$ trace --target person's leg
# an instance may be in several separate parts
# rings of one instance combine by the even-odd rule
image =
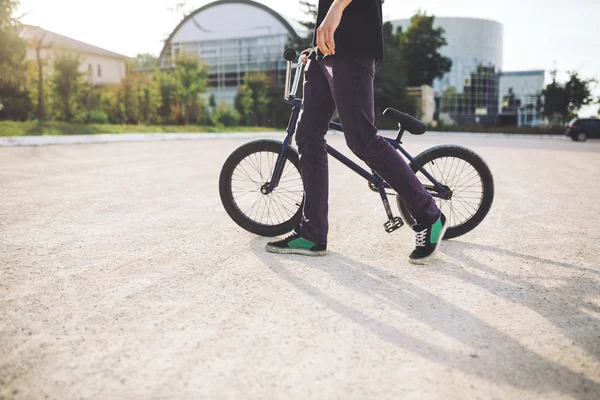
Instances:
[[[310,255],[324,255],[326,250],[328,227],[328,162],[325,137],[329,123],[333,115],[335,108],[329,85],[318,62],[313,60],[309,60],[306,67],[304,78],[304,95],[302,108],[296,128],[296,141],[300,155],[300,166],[304,189],[304,203],[303,216],[299,225],[295,227],[294,232],[286,239],[270,243],[266,247],[268,251],[279,253],[288,253]]]
[[[440,212],[433,198],[425,189],[422,184],[399,153],[383,138],[379,134],[375,124],[373,83],[375,71],[375,59],[359,59],[339,58],[335,56],[325,58],[323,62],[325,73],[331,87],[333,95],[344,130],[345,137],[349,148],[371,168],[375,171],[395,190],[406,205],[418,224],[433,224],[440,216]]]
[[[328,170],[328,157],[325,137],[330,122],[335,110],[335,105],[328,82],[318,62],[314,60],[309,60],[306,69],[304,79],[304,94],[302,108],[296,130],[296,141],[300,156],[300,164],[305,194],[303,216],[301,223],[295,230],[304,237],[316,243],[326,244],[328,232],[328,191],[329,187]]]

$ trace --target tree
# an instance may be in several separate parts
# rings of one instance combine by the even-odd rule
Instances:
[[[243,121],[243,124],[247,126],[251,125],[253,117],[254,102],[252,90],[246,82],[245,82],[240,85],[237,94],[234,101],[235,108],[240,115]]]
[[[158,68],[158,58],[152,54],[148,53],[142,53],[136,55],[134,63],[132,68],[136,70],[140,69],[143,70],[154,69]]]
[[[52,77],[52,92],[54,96],[54,102],[57,107],[56,112],[58,119],[70,122],[78,111],[80,96],[82,92],[83,84],[83,74],[79,70],[81,62],[78,54],[65,52],[58,55],[54,61],[54,65]]]
[[[317,5],[314,2],[305,0],[300,0],[300,5],[303,10],[303,14],[306,15],[307,20],[300,20],[297,22],[307,28],[308,32],[307,36],[298,38],[291,38],[287,46],[292,48],[300,52],[312,46],[313,36],[317,19],[318,11]]]
[[[508,94],[503,97],[502,107],[504,112],[505,111],[512,112],[516,112],[518,108],[519,108],[521,104],[520,100],[517,99],[513,89],[512,87],[508,89]]]
[[[140,117],[143,122],[147,124],[158,123],[159,121],[159,110],[161,103],[160,89],[158,83],[158,78],[156,73],[141,73],[138,91],[138,101],[140,109]]]
[[[37,110],[36,116],[40,124],[44,122],[46,115],[44,101],[45,98],[44,93],[44,84],[45,78],[44,69],[47,64],[47,60],[43,58],[42,53],[43,50],[51,48],[51,43],[45,43],[44,40],[46,35],[45,33],[40,36],[33,39],[29,44],[35,49],[36,59],[37,75],[35,92],[37,93],[37,97],[35,101]]]
[[[234,103],[237,110],[247,124],[255,126],[266,125],[268,107],[271,102],[269,95],[269,88],[272,84],[264,73],[257,72],[255,73],[248,73],[245,77],[244,83],[240,87]]]
[[[566,83],[565,88],[569,102],[567,108],[570,117],[574,117],[582,107],[592,103],[593,100],[592,95],[592,86],[595,82],[595,79],[586,80],[581,78],[577,72],[573,71],[569,73],[569,81]]]
[[[26,51],[26,43],[18,36],[18,30],[19,26],[17,18],[14,17],[14,12],[19,4],[19,0],[0,0],[0,112],[0,117],[22,119],[26,118],[29,111],[30,100],[26,90],[26,71],[23,67]]]
[[[176,93],[177,99],[179,100],[185,124],[189,124],[191,114],[194,108],[198,106],[198,98],[201,93],[205,92],[208,81],[208,74],[206,64],[199,64],[199,59],[191,54],[188,54],[184,52],[176,59],[174,72],[177,86]]]
[[[246,82],[252,92],[253,104],[253,113],[254,118],[253,123],[254,126],[262,126],[266,125],[266,114],[269,101],[267,94],[270,83],[267,77],[264,73],[249,73],[246,77]]]
[[[419,12],[411,18],[411,22],[408,28],[401,38],[400,47],[407,64],[408,78],[408,86],[415,86],[427,85],[431,86],[434,80],[441,77],[451,69],[452,61],[448,58],[443,56],[439,53],[439,49],[446,45],[447,41],[444,37],[445,30],[441,27],[434,29],[433,25],[436,17]]]
[[[577,116],[577,112],[584,106],[592,103],[591,86],[595,81],[592,79],[588,80],[580,78],[577,72],[569,72],[569,79],[564,85],[557,82],[556,77],[556,71],[552,71],[552,82],[546,86],[542,93],[544,99],[543,106],[543,115],[551,120],[558,121],[564,124],[569,120]]]
[[[406,89],[407,83],[407,63],[401,50],[401,41],[402,33],[401,28],[394,32],[392,24],[388,22],[383,26],[384,46],[386,61],[377,65],[374,86],[374,96],[377,125],[384,128],[395,128],[397,125],[394,121],[388,118],[382,118],[383,111],[387,108],[395,108],[414,115],[416,111],[415,101],[407,95]]]

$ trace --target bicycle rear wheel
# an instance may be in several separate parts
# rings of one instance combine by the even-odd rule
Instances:
[[[488,213],[492,205],[494,196],[494,182],[490,169],[481,157],[466,147],[454,145],[439,145],[424,151],[415,158],[415,162],[409,165],[430,193],[434,192],[431,181],[417,168],[419,164],[441,184],[448,187],[452,192],[452,199],[446,200],[434,197],[439,208],[445,214],[449,224],[444,239],[452,239],[463,235],[473,230],[481,223]],[[397,195],[397,204],[400,212],[406,224],[412,227],[416,223],[403,201]]]
[[[304,197],[303,184],[301,179],[298,153],[293,149],[289,147],[285,150],[284,168],[278,185],[270,194],[263,194],[260,189],[271,180],[278,156],[281,151],[282,142],[273,140],[259,139],[245,144],[236,149],[225,162],[220,175],[219,186],[221,201],[226,211],[235,223],[244,229],[257,235],[270,237],[284,234],[291,231],[300,222]]]

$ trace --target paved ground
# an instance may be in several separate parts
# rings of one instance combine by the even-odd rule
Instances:
[[[408,137],[408,150],[414,153],[441,142],[466,144],[486,158],[496,178],[496,202],[486,221],[474,232],[444,244],[439,260],[429,267],[410,266],[405,260],[414,243],[408,228],[388,236],[383,230],[384,215],[378,197],[357,177],[332,160],[330,256],[318,260],[265,254],[265,239],[244,232],[229,220],[220,203],[217,187],[218,173],[225,158],[242,140],[223,140],[0,148],[0,399],[152,398],[161,399],[291,399],[439,398],[448,399],[600,399],[600,273],[599,252],[600,143],[533,139],[489,139],[448,136]],[[342,146],[342,137],[331,137],[332,144]]]

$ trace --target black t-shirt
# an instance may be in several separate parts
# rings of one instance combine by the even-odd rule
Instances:
[[[340,24],[335,33],[335,51],[336,55],[365,57],[373,57],[379,62],[383,57],[382,7],[382,0],[353,0],[346,8],[343,12]],[[321,24],[328,12],[334,0],[319,0],[317,21],[313,39],[313,46],[316,46],[316,30]]]

